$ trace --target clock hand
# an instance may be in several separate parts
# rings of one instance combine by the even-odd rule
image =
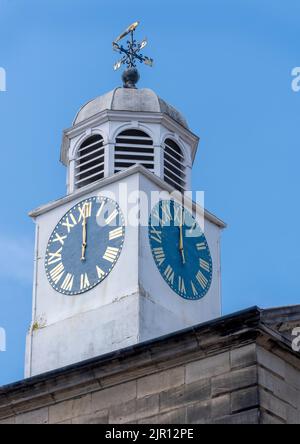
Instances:
[[[185,258],[184,248],[183,235],[183,226],[182,221],[183,223],[183,218],[181,218],[181,222],[179,228],[180,232],[179,249],[182,257],[182,261],[184,265],[186,263]]]
[[[87,224],[85,211],[84,209],[84,214],[82,226],[83,226],[82,239],[82,254],[81,261],[85,261],[86,260],[85,256],[87,244]]]

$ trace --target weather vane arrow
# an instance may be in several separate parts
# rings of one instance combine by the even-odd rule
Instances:
[[[152,67],[154,62],[153,59],[143,55],[140,51],[145,48],[148,42],[146,38],[141,41],[142,42],[137,42],[134,37],[134,33],[139,24],[138,20],[131,25],[121,34],[113,41],[113,49],[123,55],[121,59],[115,63],[114,70],[118,70],[123,65],[127,65],[127,68],[124,72],[122,76],[123,82],[125,88],[136,88],[136,84],[140,78],[139,73],[136,67],[137,62],[143,63],[151,67]],[[126,42],[127,47],[126,47],[118,43],[123,39],[130,34],[130,39]]]

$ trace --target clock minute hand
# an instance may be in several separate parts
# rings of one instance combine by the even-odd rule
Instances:
[[[179,249],[182,257],[182,261],[184,265],[185,263],[185,255],[184,251],[183,234],[183,229],[182,220],[181,223],[179,227],[180,232]]]
[[[84,215],[83,220],[82,227],[83,225],[82,240],[82,252],[81,261],[85,261],[86,258],[85,257],[87,242],[87,230],[86,215]]]

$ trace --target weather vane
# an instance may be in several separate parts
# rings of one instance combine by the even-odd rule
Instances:
[[[131,25],[119,36],[113,41],[113,49],[123,55],[123,56],[119,61],[115,63],[114,68],[115,71],[119,69],[123,65],[127,65],[127,69],[123,73],[122,77],[125,88],[136,88],[136,84],[140,78],[139,73],[136,67],[136,62],[143,63],[151,67],[153,66],[153,59],[143,55],[140,52],[148,43],[146,38],[139,42],[134,39],[134,33],[139,24],[138,20]],[[130,34],[130,38],[127,42],[127,48],[117,43]]]

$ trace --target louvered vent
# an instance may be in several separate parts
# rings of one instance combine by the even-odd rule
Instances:
[[[104,155],[103,138],[99,135],[93,135],[83,142],[79,149],[77,153],[75,172],[75,184],[76,188],[81,188],[98,180],[104,178]]]
[[[115,152],[115,173],[122,171],[136,164],[142,165],[152,172],[154,172],[154,152],[153,141],[147,134],[139,130],[130,129],[122,132],[116,137]]]
[[[181,149],[174,141],[170,139],[166,139],[164,143],[164,178],[166,182],[181,192],[184,192],[186,181],[184,162],[184,157]]]

